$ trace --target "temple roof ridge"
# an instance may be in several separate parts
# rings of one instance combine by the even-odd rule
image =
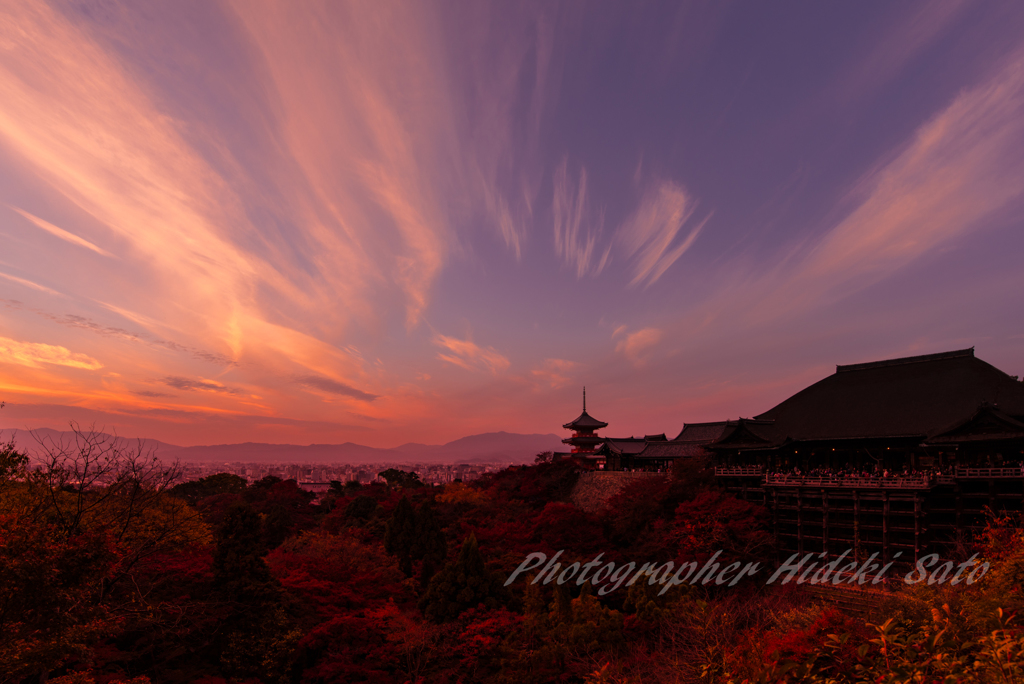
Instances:
[[[893,366],[936,361],[957,358],[974,357],[974,346],[966,349],[937,353],[898,358],[869,362],[836,366],[836,373],[863,370]]]

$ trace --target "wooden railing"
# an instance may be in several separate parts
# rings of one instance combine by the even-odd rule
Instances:
[[[733,476],[762,476],[764,472],[763,468],[759,466],[732,466],[728,467],[715,467],[715,475],[728,477]]]
[[[1012,467],[962,468],[957,466],[955,476],[958,478],[1018,478],[1024,477],[1024,467]]]
[[[991,478],[1014,479],[1024,479],[1024,467],[976,468],[956,468],[954,474],[942,474],[934,473],[909,476],[891,476],[887,477],[873,476],[809,476],[785,474],[765,474],[762,467],[756,466],[715,467],[715,475],[719,477],[742,477],[763,476],[763,483],[768,486],[827,487],[896,489],[925,489],[935,485],[950,485],[961,479],[987,479]]]
[[[766,475],[765,484],[769,486],[824,487],[859,488],[902,489],[926,489],[933,484],[926,475],[909,477],[809,477],[790,475]]]

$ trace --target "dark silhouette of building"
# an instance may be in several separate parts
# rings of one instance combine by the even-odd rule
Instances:
[[[850,548],[858,558],[877,551],[882,558],[910,562],[931,551],[946,551],[985,525],[987,512],[1020,512],[1024,498],[1024,383],[975,357],[972,349],[836,367],[836,372],[754,418],[687,424],[674,440],[605,440],[598,452],[606,456],[609,469],[655,469],[679,458],[707,458],[714,464],[717,481],[741,497],[763,503],[771,510],[774,529],[782,549],[831,556]]]

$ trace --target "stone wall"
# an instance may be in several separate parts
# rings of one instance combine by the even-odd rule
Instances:
[[[663,473],[611,471],[588,471],[580,474],[579,478],[570,496],[571,502],[579,508],[588,512],[596,512],[602,509],[607,501],[620,491],[626,484],[640,478],[651,477],[668,477]]]

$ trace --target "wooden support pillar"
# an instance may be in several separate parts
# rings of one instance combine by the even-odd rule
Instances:
[[[957,530],[959,531],[963,529],[963,502],[962,489],[958,480],[954,486],[955,508],[955,522]]]
[[[804,553],[803,528],[804,530],[803,517],[803,504],[802,489],[798,487],[796,490],[797,510],[797,540],[798,552],[802,557]]]
[[[855,490],[853,494],[853,505],[854,511],[853,532],[854,554],[854,560],[859,562],[862,556],[860,546],[860,502],[859,491]]]
[[[888,492],[883,492],[882,536],[882,557],[884,562],[888,562],[890,558],[889,541],[889,520],[890,504]]]
[[[997,513],[996,506],[995,479],[988,479],[988,507],[993,513]]]
[[[779,545],[779,512],[778,493],[778,489],[772,489],[772,503],[773,525],[773,532],[776,549]]]
[[[830,554],[829,543],[829,507],[828,492],[822,488],[821,492],[822,502],[822,549],[825,553],[825,562],[828,562]]]
[[[914,559],[915,565],[920,556],[922,528],[922,495],[915,492],[914,499]]]

